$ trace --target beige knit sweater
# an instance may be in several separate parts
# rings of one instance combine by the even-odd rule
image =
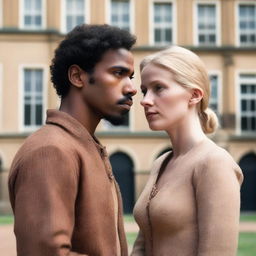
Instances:
[[[156,184],[160,166],[169,153],[168,153],[156,160],[152,170],[151,175],[145,188],[135,206],[134,211],[135,218],[140,228],[139,234],[133,248],[131,256],[235,256],[238,242],[240,203],[240,188],[243,178],[242,173],[239,167],[225,150],[219,147],[209,139],[205,140],[193,148],[183,156],[179,158],[175,165],[170,169],[165,169],[161,178],[161,187]]]

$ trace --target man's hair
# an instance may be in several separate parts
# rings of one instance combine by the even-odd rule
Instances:
[[[108,25],[87,25],[83,24],[77,26],[71,31],[67,35],[55,51],[55,55],[50,66],[51,78],[57,93],[60,97],[64,97],[69,93],[70,83],[68,77],[68,70],[70,66],[76,64],[85,71],[89,73],[92,73],[95,66],[101,59],[105,52],[111,49],[116,49],[123,48],[129,50],[136,43],[136,38],[127,31],[119,28]]]

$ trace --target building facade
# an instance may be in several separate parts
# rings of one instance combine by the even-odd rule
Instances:
[[[14,156],[26,137],[41,126],[45,120],[46,108],[58,108],[59,101],[50,82],[49,66],[55,49],[60,41],[77,24],[83,23],[94,24],[112,24],[128,30],[137,36],[137,43],[133,51],[135,59],[135,76],[134,83],[138,90],[140,86],[139,63],[144,56],[171,45],[179,45],[190,49],[199,55],[206,64],[211,82],[212,92],[210,104],[220,119],[221,127],[212,137],[215,142],[226,149],[242,167],[245,179],[242,189],[242,210],[256,210],[256,191],[254,187],[256,183],[256,0],[251,0],[0,0],[0,213],[10,213],[7,185],[8,172]],[[123,196],[125,212],[131,212],[134,203],[143,189],[153,162],[160,154],[171,148],[170,142],[164,133],[150,131],[146,122],[140,102],[142,96],[139,92],[135,97],[134,105],[127,118],[126,124],[120,127],[114,127],[104,121],[98,126],[97,135],[102,143],[107,146],[114,173],[120,185]]]

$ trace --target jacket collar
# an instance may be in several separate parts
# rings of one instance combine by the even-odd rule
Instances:
[[[59,126],[64,129],[68,131],[73,136],[80,142],[88,144],[88,142],[94,143],[98,150],[105,155],[107,154],[104,146],[102,146],[98,139],[94,136],[92,136],[84,126],[77,120],[70,115],[65,112],[57,110],[52,109],[48,109],[47,111],[47,115],[46,124],[50,124]]]

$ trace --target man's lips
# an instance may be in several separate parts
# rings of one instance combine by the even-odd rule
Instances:
[[[132,100],[128,100],[126,101],[118,104],[131,107],[133,105],[133,101]]]

